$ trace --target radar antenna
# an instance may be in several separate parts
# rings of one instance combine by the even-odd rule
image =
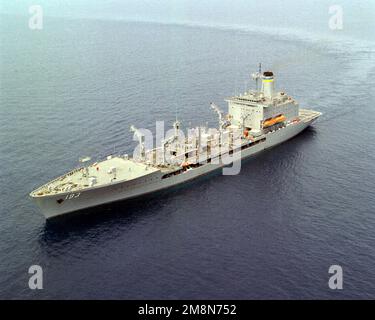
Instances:
[[[259,63],[259,67],[258,72],[252,74],[252,79],[255,80],[256,84],[256,91],[258,91],[258,81],[261,77],[262,73],[261,68],[261,63]]]

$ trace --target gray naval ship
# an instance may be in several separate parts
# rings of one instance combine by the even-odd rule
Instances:
[[[176,120],[170,137],[163,139],[158,147],[146,150],[144,135],[132,125],[131,130],[138,141],[137,151],[131,158],[127,155],[110,155],[100,161],[93,163],[89,157],[81,158],[79,167],[43,185],[30,193],[31,198],[35,201],[47,219],[65,214],[108,203],[137,197],[184,183],[220,168],[226,169],[231,162],[233,167],[236,161],[252,156],[294,137],[314,122],[321,114],[320,112],[299,108],[299,104],[290,96],[283,92],[275,92],[275,78],[273,72],[269,71],[262,73],[260,68],[252,77],[256,83],[256,89],[228,98],[228,113],[224,114],[214,103],[210,105],[217,114],[219,122],[218,128],[197,127],[188,131],[194,133],[181,137],[180,122]],[[262,82],[258,91],[258,81]]]

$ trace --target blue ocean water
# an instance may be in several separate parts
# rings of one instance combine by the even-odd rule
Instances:
[[[0,231],[0,298],[64,299],[85,298],[237,298],[241,299],[260,298],[373,298],[375,294],[375,152],[374,107],[375,47],[371,33],[360,28],[348,36],[322,35],[311,30],[295,30],[238,25],[177,22],[140,22],[116,19],[45,17],[43,31],[32,31],[27,28],[27,17],[2,14],[0,38],[0,159],[1,166]],[[27,196],[35,187],[76,166],[81,155],[101,156],[114,152],[131,152],[135,146],[128,128],[131,124],[155,130],[155,121],[164,120],[171,125],[176,112],[184,125],[207,123],[214,125],[217,120],[208,105],[212,100],[225,108],[224,98],[252,86],[249,76],[259,62],[276,73],[278,86],[295,97],[303,107],[320,110],[324,114],[314,126],[295,138],[242,164],[241,174],[234,176],[212,175],[198,181],[156,196],[92,210],[87,214],[46,222]],[[344,290],[334,292],[327,287],[329,266],[340,264],[344,270]],[[28,267],[34,264],[42,265],[44,272],[44,290],[31,291],[28,286]]]

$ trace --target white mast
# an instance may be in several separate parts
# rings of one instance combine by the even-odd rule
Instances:
[[[259,63],[259,68],[258,72],[252,74],[253,81],[254,79],[256,83],[256,92],[258,92],[258,80],[261,78],[262,74],[261,67],[261,63]]]

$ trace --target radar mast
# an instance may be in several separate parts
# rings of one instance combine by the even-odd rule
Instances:
[[[252,74],[252,79],[255,80],[256,84],[256,92],[259,92],[258,84],[258,80],[260,79],[262,74],[261,67],[261,63],[259,63],[258,72]]]

